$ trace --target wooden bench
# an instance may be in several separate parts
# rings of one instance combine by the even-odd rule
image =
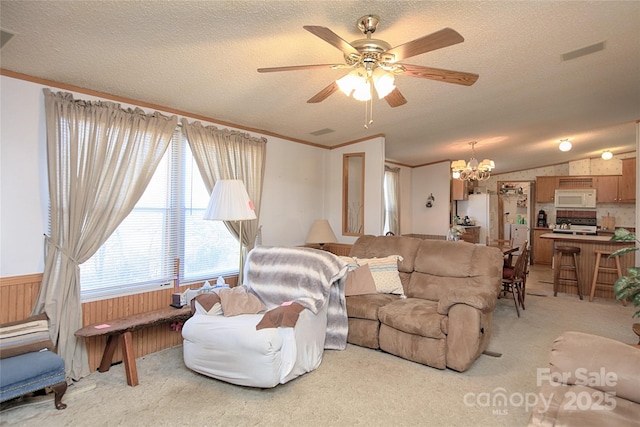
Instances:
[[[111,365],[113,356],[120,338],[122,342],[123,359],[128,385],[133,386],[138,385],[138,378],[132,342],[132,332],[141,329],[163,323],[187,320],[191,315],[190,305],[178,309],[170,307],[148,312],[141,313],[110,320],[104,323],[88,325],[75,332],[75,336],[86,338],[107,335],[107,341],[98,371],[105,372],[109,370]]]

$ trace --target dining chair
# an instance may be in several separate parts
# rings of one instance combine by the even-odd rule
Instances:
[[[514,299],[514,303],[518,317],[520,317],[520,306],[524,311],[524,294],[526,287],[526,277],[528,262],[528,253],[529,255],[528,241],[524,241],[522,246],[521,253],[518,257],[514,267],[508,266],[503,267],[503,277],[502,282],[503,288],[502,292],[505,296],[508,292],[512,294]]]
[[[486,238],[486,245],[489,246],[496,246],[502,248],[512,248],[514,240],[513,239],[493,239],[488,236]]]
[[[488,236],[486,238],[486,245],[489,246],[499,247],[503,251],[513,248],[513,244],[514,240],[512,239],[493,239]],[[512,253],[504,254],[504,263],[505,267],[512,266],[512,257],[513,257]]]

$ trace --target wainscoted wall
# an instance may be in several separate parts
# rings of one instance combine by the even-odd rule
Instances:
[[[83,326],[98,323],[108,323],[109,320],[139,313],[167,307],[171,301],[172,287],[162,290],[89,302],[82,304],[83,316]],[[20,320],[29,316],[37,298],[42,279],[42,274],[0,278],[0,323]],[[133,339],[135,355],[139,357],[171,347],[182,343],[182,338],[180,333],[171,328],[170,323],[147,328],[133,332]],[[106,344],[106,337],[95,337],[86,340],[91,372],[97,370]],[[122,353],[119,345],[112,363],[122,362]],[[197,283],[179,288],[182,292],[189,288],[200,288],[204,283]],[[233,286],[237,283],[237,276],[225,277],[226,282]]]
[[[42,274],[27,275],[4,278],[0,278],[0,323],[6,323],[24,319],[30,315],[38,295],[42,279]]]
[[[98,323],[107,323],[113,319],[167,307],[170,303],[173,287],[167,289],[83,303],[82,305],[83,319],[83,326]],[[23,319],[30,315],[38,296],[42,280],[42,274],[26,275],[0,278],[0,324]],[[135,355],[139,357],[181,344],[183,336],[170,324],[164,324],[138,330],[132,333]],[[106,343],[106,337],[94,337],[86,340],[90,368],[93,372],[98,368]],[[336,243],[325,244],[325,249],[337,255],[349,255],[352,244]],[[122,362],[122,357],[120,344],[113,358],[112,363]],[[180,286],[181,293],[190,288],[195,289],[201,287],[204,283],[196,283],[186,286]],[[237,283],[237,276],[225,277],[225,282],[234,287]]]

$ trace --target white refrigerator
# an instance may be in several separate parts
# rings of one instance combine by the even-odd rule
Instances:
[[[470,194],[466,206],[466,210],[462,217],[467,216],[480,227],[480,235],[479,242],[485,245],[487,236],[494,239],[498,238],[498,196],[486,194]]]
[[[513,243],[514,247],[518,247],[521,249],[517,252],[513,255],[519,255],[522,248],[523,248],[524,242],[530,240],[530,229],[528,224],[511,224],[511,238],[513,238]]]

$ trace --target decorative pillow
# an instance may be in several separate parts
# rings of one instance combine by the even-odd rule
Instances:
[[[18,321],[7,323],[0,326],[0,358],[7,358],[31,352],[36,352],[46,348],[53,351],[54,346],[49,335],[47,314],[41,314]]]
[[[402,257],[398,255],[392,255],[382,258],[371,258],[367,259],[363,258],[356,258],[357,262],[359,266],[368,265],[372,274],[376,289],[378,293],[388,293],[404,295],[403,289],[398,272],[397,262],[402,261]]]
[[[256,314],[265,311],[266,307],[262,303],[255,295],[247,292],[247,288],[244,284],[233,288],[225,288],[221,289],[217,292],[220,298],[224,317],[234,316],[241,314]]]
[[[288,327],[295,327],[297,321],[299,317],[299,313],[305,308],[298,303],[294,302],[286,305],[284,304],[276,308],[266,312],[261,320],[256,326],[256,330],[267,328]]]
[[[378,293],[376,287],[369,265],[366,264],[347,273],[345,285],[345,296],[370,294]]]
[[[219,296],[216,293],[212,292],[198,295],[191,300],[191,310],[192,314],[217,315],[223,315],[221,300]]]
[[[346,256],[339,256],[340,259],[348,265],[348,271],[350,271],[354,270],[358,268],[358,265],[356,259],[352,257]]]

